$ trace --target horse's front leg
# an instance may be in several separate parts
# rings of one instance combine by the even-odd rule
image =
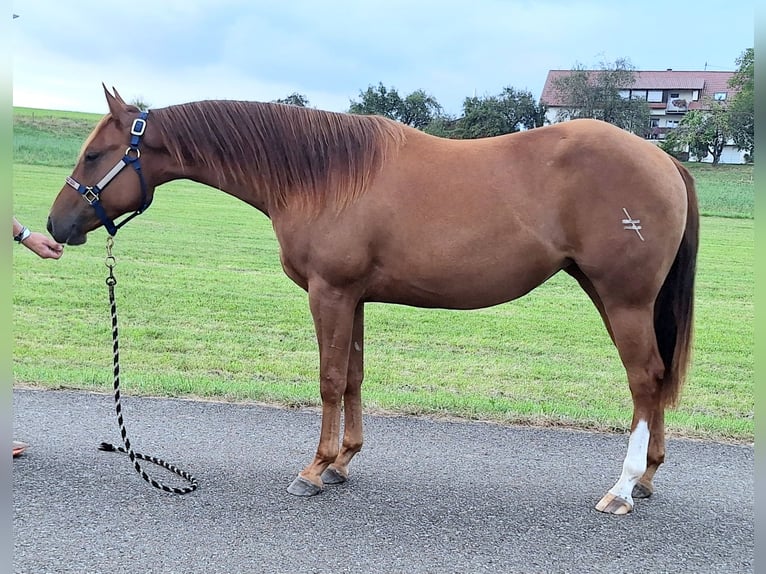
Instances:
[[[337,484],[345,482],[348,477],[348,466],[353,456],[361,450],[363,443],[363,431],[361,389],[364,373],[364,302],[359,302],[354,317],[348,367],[346,388],[343,399],[344,411],[344,434],[340,452],[333,463],[322,473],[322,479],[325,484]]]
[[[309,283],[309,303],[315,326],[320,356],[320,391],[322,402],[321,430],[317,451],[313,461],[301,471],[288,488],[289,493],[301,496],[309,496],[317,494],[323,489],[322,473],[336,460],[339,452],[339,444],[342,400],[346,390],[349,359],[355,310],[357,306],[358,300],[344,291],[325,284]]]

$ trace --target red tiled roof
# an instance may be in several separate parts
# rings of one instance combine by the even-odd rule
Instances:
[[[624,89],[688,89],[701,90],[700,97],[708,96],[712,97],[716,92],[728,92],[732,94],[736,91],[729,87],[728,82],[735,72],[723,71],[682,71],[667,70],[663,71],[634,71],[634,84],[624,87]],[[561,106],[562,103],[556,89],[555,84],[558,79],[571,74],[572,70],[550,70],[547,77],[540,99],[550,106]],[[600,74],[601,70],[588,70],[588,74],[593,75]]]

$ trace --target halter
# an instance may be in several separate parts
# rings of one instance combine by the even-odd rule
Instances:
[[[89,205],[94,208],[100,220],[110,235],[114,236],[119,228],[133,218],[147,209],[151,203],[151,199],[147,200],[147,186],[141,170],[139,143],[145,131],[148,112],[141,112],[138,118],[134,119],[130,132],[131,136],[130,145],[127,149],[123,158],[94,186],[85,186],[70,176],[66,178],[66,183],[77,191]],[[137,173],[140,182],[142,197],[141,207],[117,225],[112,219],[108,217],[100,201],[100,194],[104,189],[121,171],[126,165],[131,165]]]

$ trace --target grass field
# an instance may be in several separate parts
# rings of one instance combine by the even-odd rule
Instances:
[[[218,191],[188,182],[174,182],[159,189],[152,208],[118,233],[115,249],[124,392],[129,393],[264,401],[296,406],[319,404],[316,344],[305,294],[282,273],[270,222],[254,209]],[[396,412],[623,431],[629,426],[632,407],[623,368],[594,307],[572,280],[561,274],[519,301],[485,310],[456,312],[371,304],[367,306],[365,407]],[[728,215],[702,218],[698,280],[696,336],[693,367],[679,408],[667,413],[668,428],[674,433],[725,440],[753,440],[753,190],[751,166],[692,166],[699,185],[702,212]],[[86,246],[67,248],[61,261],[44,261],[17,247],[14,251],[14,341],[13,366],[15,383],[103,390],[111,389],[111,345],[104,245],[104,229],[92,233]],[[25,224],[42,229],[49,206],[68,173],[83,140],[51,117],[37,134],[30,127],[27,157],[18,152],[14,173],[14,211]],[[63,167],[65,146],[55,144],[57,138],[71,143],[72,159]],[[44,159],[45,149],[61,154],[58,160]],[[16,117],[32,115],[17,109]]]
[[[56,111],[14,107],[14,162],[18,163],[71,168],[75,162],[83,142],[102,116],[101,115],[75,112]]]
[[[754,218],[754,192],[753,165],[722,165],[714,166],[703,163],[685,163],[686,167],[690,170],[695,178],[700,198],[701,214],[728,217]]]

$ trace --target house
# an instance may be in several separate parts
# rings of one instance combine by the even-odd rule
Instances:
[[[620,90],[620,95],[626,98],[641,98],[647,101],[651,112],[646,138],[659,144],[670,131],[677,127],[681,120],[688,111],[705,109],[705,98],[724,102],[729,101],[737,92],[727,85],[735,73],[728,71],[677,71],[669,69],[662,71],[635,71],[633,84]],[[558,111],[566,108],[556,88],[557,80],[573,72],[569,70],[550,70],[546,79],[540,100],[549,107],[545,117],[551,124],[559,121]],[[745,163],[745,153],[732,144],[726,146],[720,160],[721,163]],[[601,71],[589,71],[588,74],[597,74]],[[713,161],[708,155],[703,161]]]

